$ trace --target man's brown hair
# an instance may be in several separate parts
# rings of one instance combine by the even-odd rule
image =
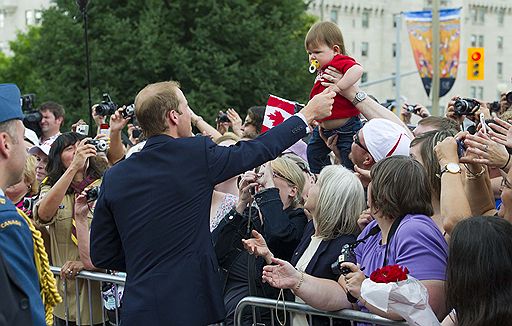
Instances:
[[[64,123],[64,121],[65,111],[62,105],[52,101],[49,101],[44,103],[39,107],[39,111],[42,112],[48,111],[52,113],[54,115],[55,119],[61,118],[62,116],[62,120],[61,127]]]
[[[178,82],[174,81],[167,81],[147,85],[147,86],[138,93],[135,99],[135,111],[136,117],[146,137],[148,137],[166,132],[168,129],[166,122],[166,115],[173,110],[181,114],[183,113],[179,111],[179,100],[177,95],[177,91],[180,86]]]
[[[310,28],[306,36],[305,41],[305,47],[307,51],[310,47],[315,47],[326,44],[330,49],[336,45],[340,46],[340,54],[346,55],[343,37],[341,31],[337,25],[331,22],[317,22]]]
[[[383,216],[394,219],[410,214],[422,214],[428,216],[433,216],[433,208],[431,202],[431,191],[429,182],[425,170],[421,164],[415,160],[407,156],[401,156],[397,155],[386,158],[378,162],[372,167],[371,174],[371,203],[372,211],[380,211]]]

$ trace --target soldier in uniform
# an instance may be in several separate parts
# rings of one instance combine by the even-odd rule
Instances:
[[[35,325],[40,326],[51,323],[52,315],[51,305],[60,300],[55,288],[55,280],[49,269],[48,258],[45,252],[40,234],[25,215],[19,212],[10,200],[5,196],[4,191],[9,186],[17,183],[21,180],[26,158],[26,149],[24,143],[24,133],[25,129],[22,122],[23,116],[21,109],[20,92],[17,86],[13,84],[0,84],[0,325]],[[43,304],[42,294],[46,298]]]

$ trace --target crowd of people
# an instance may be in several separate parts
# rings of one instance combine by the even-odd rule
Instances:
[[[10,325],[98,325],[105,318],[99,282],[78,281],[75,286],[65,286],[83,270],[127,272],[126,285],[121,304],[123,325],[194,325],[233,324],[236,305],[247,295],[301,302],[322,310],[355,309],[395,320],[408,319],[394,310],[383,311],[366,300],[362,292],[363,283],[375,270],[388,265],[401,265],[427,290],[429,307],[441,325],[509,325],[512,315],[509,302],[512,298],[512,122],[507,121],[512,111],[512,93],[502,95],[497,112],[483,100],[461,115],[459,96],[450,99],[444,117],[433,117],[425,106],[404,104],[398,117],[356,86],[362,67],[346,54],[341,33],[335,24],[323,22],[313,25],[304,41],[313,72],[317,73],[310,100],[301,111],[265,133],[261,133],[266,107],[249,107],[244,121],[234,108],[220,113],[214,127],[192,110],[177,81],[148,84],[135,96],[133,116],[123,106],[106,115],[91,107],[96,126],[90,126],[92,136],[83,134],[83,120],[72,125],[72,131],[63,132],[65,113],[61,105],[49,101],[40,106],[39,136],[23,126],[19,90],[14,84],[0,84],[0,283],[2,289],[0,316]],[[244,313],[243,325],[278,323],[266,310]],[[308,319],[299,313],[293,315],[293,325],[309,325]],[[51,275],[48,265],[62,268],[56,282]],[[328,320],[316,316],[312,325],[329,324]],[[422,119],[414,126],[409,123],[414,113]],[[76,306],[91,313],[76,314]]]

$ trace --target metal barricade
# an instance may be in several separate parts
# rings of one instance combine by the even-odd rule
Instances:
[[[119,313],[118,308],[119,304],[118,299],[118,286],[124,286],[125,282],[125,277],[102,273],[97,272],[81,271],[76,277],[74,281],[68,280],[64,280],[64,289],[63,304],[65,304],[66,326],[75,324],[68,320],[69,312],[69,301],[67,297],[67,286],[74,286],[68,283],[74,283],[75,288],[76,302],[76,325],[81,325],[81,314],[88,312],[81,311],[79,296],[80,295],[79,290],[78,279],[84,279],[87,283],[87,289],[89,312],[88,311],[91,322],[93,320],[92,297],[91,281],[100,281],[100,290],[104,282],[114,283],[115,316],[115,320],[107,320],[105,316],[107,310],[102,306],[102,325],[107,326],[112,324],[119,325]],[[50,268],[53,274],[58,278],[60,278],[60,274],[61,268],[51,266]],[[103,302],[103,298],[100,298],[100,302]]]
[[[249,296],[242,299],[237,306],[234,314],[235,326],[242,326],[242,317],[244,309],[248,308],[252,308],[252,313],[253,325],[257,325],[256,314],[255,307],[265,308],[269,309],[271,314],[271,325],[275,325],[274,319],[274,315],[276,313],[276,304],[280,315],[283,316],[283,308],[285,305],[286,313],[295,312],[305,314],[310,325],[313,325],[312,316],[319,316],[329,318],[330,325],[333,325],[333,320],[350,320],[353,326],[357,322],[366,323],[374,325],[391,325],[396,326],[409,325],[405,322],[395,321],[384,318],[374,314],[348,309],[344,309],[339,311],[333,312],[322,311],[305,304],[298,304],[300,303],[286,301],[284,306],[282,301],[258,297],[253,297]],[[293,319],[291,316],[287,316],[290,323],[293,326]]]

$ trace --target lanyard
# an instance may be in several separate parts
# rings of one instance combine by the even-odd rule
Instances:
[[[388,251],[390,243],[390,242],[398,227],[404,216],[398,218],[396,218],[393,223],[391,227],[387,236],[387,240],[386,244],[384,260],[383,267],[387,265],[388,261]]]

